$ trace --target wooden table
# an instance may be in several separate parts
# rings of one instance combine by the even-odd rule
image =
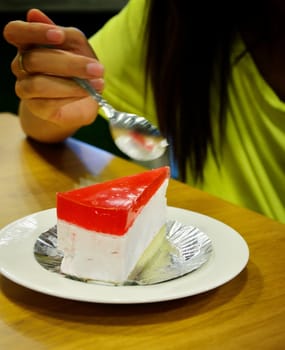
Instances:
[[[236,278],[216,289],[194,296],[178,300],[156,303],[128,305],[111,305],[73,301],[45,295],[15,284],[4,277],[0,277],[0,349],[61,349],[160,349],[251,349],[281,350],[285,348],[285,225],[274,221],[248,210],[233,205],[176,181],[171,180],[168,191],[168,205],[194,210],[213,217],[229,225],[240,233],[248,243],[250,251],[250,259],[247,266]],[[69,189],[94,180],[102,180],[142,171],[141,167],[84,144],[71,139],[62,145],[49,146],[27,141],[20,128],[17,117],[3,113],[0,117],[0,154],[1,160],[0,183],[1,202],[0,227],[26,215],[55,206],[55,192]]]

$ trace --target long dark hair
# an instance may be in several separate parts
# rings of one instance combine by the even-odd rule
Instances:
[[[214,141],[212,123],[218,123],[220,138],[222,138],[225,126],[225,112],[228,99],[227,86],[231,70],[230,55],[234,41],[238,32],[242,29],[248,30],[259,25],[262,29],[266,13],[263,0],[237,1],[235,6],[229,0],[204,1],[161,0],[150,0],[148,4],[149,8],[146,29],[146,40],[147,44],[146,59],[146,74],[152,85],[159,125],[162,132],[172,142],[174,155],[177,161],[180,180],[186,180],[186,164],[189,163],[194,180],[203,180],[203,170],[208,151],[212,151],[217,161],[217,152]],[[210,84],[217,66],[219,70],[219,113],[216,120],[211,120],[210,101]]]

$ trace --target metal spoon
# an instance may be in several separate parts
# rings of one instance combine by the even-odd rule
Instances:
[[[88,81],[77,77],[73,77],[73,80],[79,84],[84,89],[96,100],[109,120],[110,130],[115,143],[119,149],[132,159],[139,161],[150,161],[161,157],[166,151],[168,144],[165,138],[162,137],[158,129],[149,122],[149,121],[142,117],[137,115],[116,110],[98,93]]]

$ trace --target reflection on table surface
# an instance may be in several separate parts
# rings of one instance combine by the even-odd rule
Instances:
[[[238,207],[171,179],[167,194],[169,205],[194,211],[216,218],[238,231],[248,244],[250,252],[250,259],[246,267],[236,278],[214,290],[183,299],[157,303],[130,305],[114,305],[80,302],[53,297],[24,288],[4,277],[0,277],[0,348],[35,349],[110,349],[118,348],[135,349],[147,348],[154,349],[189,349],[194,347],[204,349],[282,349],[285,341],[284,329],[285,313],[284,297],[285,245],[285,225],[279,223],[246,209]],[[101,181],[129,174],[133,174],[145,169],[136,164],[118,158],[108,153],[72,139],[60,145],[44,145],[27,140],[20,129],[17,117],[7,114],[0,114],[0,147],[1,167],[0,178],[1,204],[0,227],[29,214],[55,206],[55,193],[97,181]]]

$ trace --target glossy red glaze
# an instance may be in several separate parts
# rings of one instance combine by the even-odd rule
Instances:
[[[82,188],[65,192],[57,193],[57,217],[61,219],[89,230],[117,235],[124,235],[132,224],[138,214],[161,185],[170,175],[169,167],[165,166],[134,175],[120,178],[114,180],[96,184]]]

